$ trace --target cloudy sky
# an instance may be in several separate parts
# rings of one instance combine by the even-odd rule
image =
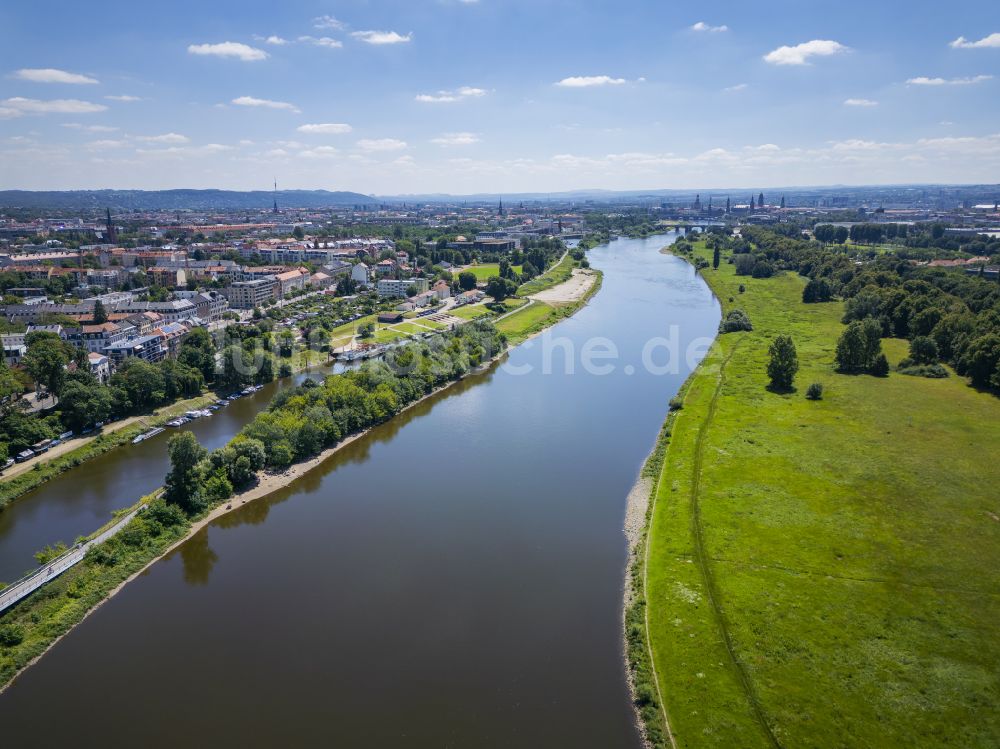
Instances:
[[[581,188],[627,189],[1000,181],[1000,3],[982,0],[950,4],[920,0],[905,5],[847,0],[832,5],[794,0],[706,4],[642,0],[342,0],[338,2],[96,2],[6,3],[0,19],[0,188],[46,189],[210,187],[266,190],[275,176],[281,187],[340,189],[382,194],[553,191]]]

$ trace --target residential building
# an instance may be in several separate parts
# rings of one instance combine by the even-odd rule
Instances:
[[[107,356],[99,353],[91,352],[88,355],[88,362],[90,371],[101,383],[106,384],[110,378],[111,373],[110,360]]]
[[[351,279],[357,284],[361,286],[367,286],[370,282],[370,267],[363,262],[359,262],[352,267],[351,274]]]
[[[230,307],[237,309],[251,309],[259,307],[268,301],[275,299],[278,286],[277,281],[273,277],[269,278],[263,278],[251,281],[236,281],[224,291],[228,299]]]
[[[283,298],[293,291],[299,290],[303,290],[306,282],[309,278],[309,274],[307,270],[303,268],[299,268],[285,272],[276,275],[275,278],[278,284],[278,294],[279,298]]]
[[[18,365],[28,351],[24,341],[24,334],[5,334],[0,336],[0,343],[2,343],[3,354],[3,358],[6,365],[11,366]]]
[[[451,297],[451,290],[449,285],[444,280],[439,280],[433,285],[432,290],[436,295],[439,300],[445,300]]]
[[[411,278],[407,279],[380,279],[377,284],[377,291],[379,296],[398,298],[406,298],[408,295],[408,290],[411,286],[415,287],[418,294],[423,293],[428,291],[428,282],[426,278]]]
[[[162,345],[162,338],[157,335],[149,335],[126,340],[108,347],[104,352],[118,368],[128,357],[137,357],[151,363],[161,361],[165,356],[166,352]]]
[[[91,353],[102,353],[110,347],[122,344],[126,341],[126,334],[120,326],[113,322],[106,322],[101,324],[91,325],[83,325],[76,334],[72,336],[70,340]]]
[[[334,278],[329,274],[322,272],[316,272],[309,277],[309,284],[316,289],[327,289],[333,284]]]

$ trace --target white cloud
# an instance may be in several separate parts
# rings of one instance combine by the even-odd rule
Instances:
[[[420,94],[415,97],[415,101],[426,103],[450,103],[460,101],[467,98],[477,98],[485,96],[488,92],[484,89],[468,86],[464,86],[454,90],[445,90],[439,91],[435,94]]]
[[[316,46],[336,49],[337,48],[342,48],[344,44],[340,41],[329,37],[322,37],[318,38],[310,36],[301,36],[297,38],[299,42],[310,44]]]
[[[275,46],[282,46],[288,44],[288,40],[281,37],[277,35],[270,35],[262,40],[267,44]]]
[[[480,142],[479,136],[474,133],[466,132],[456,132],[454,133],[446,133],[431,140],[432,143],[443,146],[461,146],[472,145]]]
[[[1000,48],[1000,33],[993,33],[977,41],[971,41],[961,36],[950,43],[950,47],[963,49],[984,48]]]
[[[131,95],[106,95],[104,99],[120,102],[133,102],[140,101],[143,99],[137,96]]]
[[[973,77],[955,78],[947,79],[939,77],[919,77],[908,79],[906,84],[922,86],[950,86],[973,85],[993,79],[993,75],[978,75]]]
[[[769,63],[777,65],[808,65],[810,58],[830,56],[848,51],[850,49],[836,41],[828,40],[813,40],[793,46],[782,46],[765,55],[763,59]]]
[[[23,115],[23,111],[10,107],[0,106],[0,120],[17,118]]]
[[[214,44],[193,44],[188,46],[187,50],[190,54],[206,56],[214,56],[226,58],[235,58],[245,62],[265,60],[269,57],[267,52],[242,43],[228,41]]]
[[[596,76],[574,76],[565,78],[554,84],[561,87],[575,88],[594,87],[612,85],[621,85],[627,82],[624,78],[615,78],[605,75],[600,75]]]
[[[358,141],[356,145],[360,149],[367,152],[385,152],[401,150],[407,148],[407,143],[401,140],[389,138],[381,139],[363,139]]]
[[[728,31],[728,26],[724,25],[712,26],[703,21],[699,21],[690,27],[692,31],[700,32],[717,33]]]
[[[84,125],[80,123],[62,123],[62,127],[73,129],[77,129],[95,133],[104,132],[113,132],[118,130],[118,127],[103,125]]]
[[[321,29],[340,30],[344,28],[344,24],[333,16],[329,15],[324,15],[313,19],[313,26],[317,29]]]
[[[84,75],[53,68],[30,69],[26,68],[17,71],[12,75],[17,79],[39,83],[78,84],[95,84],[100,83],[97,79]]]
[[[730,92],[728,93],[739,92],[745,90],[750,87],[745,83],[740,83],[732,86],[727,87],[722,90],[725,92]]]
[[[48,113],[67,114],[92,113],[104,111],[108,108],[103,105],[75,99],[40,100],[21,97],[12,97],[0,102],[0,106],[20,111],[21,113],[44,114]]]
[[[868,108],[878,106],[878,102],[870,99],[860,98],[849,98],[844,101],[844,106]]]
[[[240,106],[266,108],[278,110],[284,110],[299,113],[301,112],[297,107],[290,103],[259,98],[248,96],[242,96],[233,99],[231,103]]]
[[[94,140],[87,143],[88,148],[95,150],[106,150],[126,147],[129,143],[124,140],[119,140],[104,139],[100,140]]]
[[[148,143],[171,144],[185,144],[191,142],[188,137],[180,134],[171,132],[165,134],[150,136],[136,136],[137,140]]]
[[[379,31],[369,30],[352,32],[352,37],[366,43],[374,45],[387,45],[410,42],[412,38],[412,33],[402,35],[394,31]]]
[[[312,159],[331,158],[338,154],[338,149],[331,146],[320,146],[313,148],[300,151],[297,155],[302,158]]]
[[[298,127],[296,131],[307,134],[336,135],[350,133],[353,129],[349,124],[339,123],[322,123],[318,124],[306,124]]]

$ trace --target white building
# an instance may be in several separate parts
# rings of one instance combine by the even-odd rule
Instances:
[[[370,269],[365,263],[359,262],[352,267],[351,274],[351,279],[356,283],[362,286],[366,286],[369,285],[370,279]]]
[[[405,298],[409,296],[408,290],[411,286],[415,288],[417,295],[428,291],[428,281],[424,278],[410,278],[408,279],[380,279],[377,284],[377,289],[378,295],[384,297]]]

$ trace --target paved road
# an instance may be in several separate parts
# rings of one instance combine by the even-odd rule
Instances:
[[[0,612],[10,607],[81,561],[91,546],[102,543],[118,533],[134,518],[141,508],[137,508],[124,516],[111,526],[87,542],[75,547],[28,576],[0,591]]]

